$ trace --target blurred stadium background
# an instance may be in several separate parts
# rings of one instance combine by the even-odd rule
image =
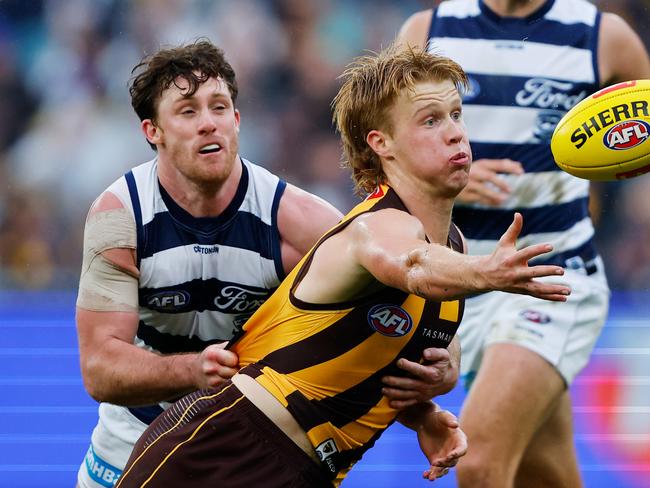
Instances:
[[[79,371],[74,324],[74,301],[80,264],[83,221],[91,201],[125,170],[152,157],[129,103],[126,85],[132,68],[144,54],[162,45],[186,42],[203,35],[224,48],[239,77],[242,120],[241,154],[325,198],[345,212],[355,202],[347,173],[338,167],[339,144],[330,124],[329,102],[336,91],[338,75],[346,63],[365,49],[376,50],[390,42],[406,16],[436,2],[407,0],[0,0],[0,362],[0,487],[37,486],[72,486],[96,419],[96,404],[84,391]],[[586,487],[650,487],[650,205],[650,176],[627,182],[596,185],[592,212],[598,224],[598,239],[614,292],[610,316],[591,363],[574,384],[576,439]],[[419,477],[425,462],[411,433],[395,425],[355,469],[344,487],[425,486]],[[650,49],[650,0],[608,0],[595,3],[626,18]],[[458,388],[440,402],[458,414],[464,393]],[[452,474],[435,486],[455,486]]]

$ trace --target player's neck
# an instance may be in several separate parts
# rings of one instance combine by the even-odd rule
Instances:
[[[501,16],[506,17],[526,17],[540,8],[548,0],[484,0],[484,2],[492,11]]]
[[[242,174],[242,164],[235,164],[231,172],[224,181],[202,184],[185,178],[172,168],[158,167],[158,176],[161,184],[165,190],[176,203],[194,217],[217,217],[230,205],[236,194]]]
[[[423,225],[425,233],[431,242],[443,245],[447,243],[449,229],[451,221],[451,215],[453,207],[453,198],[447,198],[433,195],[425,188],[423,188],[418,185],[408,185],[405,181],[400,181],[397,185],[398,189],[393,188],[396,192],[410,213],[417,218]]]

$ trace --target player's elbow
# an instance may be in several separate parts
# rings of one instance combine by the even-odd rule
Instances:
[[[81,354],[80,361],[80,368],[84,387],[89,395],[98,402],[111,402],[112,398],[110,389],[106,387],[106,381],[103,380],[106,370],[104,362],[98,355],[90,355],[85,357]]]
[[[441,281],[439,276],[433,272],[429,262],[428,248],[418,248],[409,252],[405,260],[405,266],[407,270],[406,288],[408,292],[427,299],[436,301],[453,299],[457,298],[455,291]]]

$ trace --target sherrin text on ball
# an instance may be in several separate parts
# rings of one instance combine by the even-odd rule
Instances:
[[[560,120],[552,136],[551,149],[557,165],[566,172],[579,177],[594,180],[618,180],[630,178],[650,172],[650,80],[633,80],[604,88],[578,103]]]

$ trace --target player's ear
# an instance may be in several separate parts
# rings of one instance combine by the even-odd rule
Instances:
[[[388,157],[391,153],[391,140],[389,136],[383,132],[379,130],[371,130],[368,134],[366,138],[366,142],[370,147],[378,156],[383,157]]]
[[[150,119],[144,119],[141,123],[141,129],[146,138],[148,142],[154,145],[160,144],[162,141],[163,131]]]

